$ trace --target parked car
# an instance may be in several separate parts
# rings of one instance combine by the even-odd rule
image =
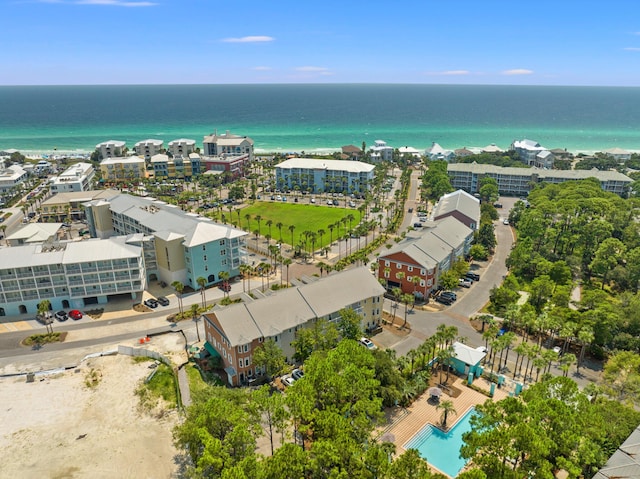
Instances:
[[[56,312],[54,316],[58,321],[63,322],[67,320],[68,318],[68,316],[66,312],[62,310],[57,312]]]
[[[468,279],[464,278],[460,278],[458,283],[460,287],[469,288],[472,286],[472,281],[471,281]]]
[[[295,381],[295,380],[292,376],[288,375],[286,375],[281,377],[281,380],[284,386],[287,387],[293,385],[293,384]]]
[[[509,225],[510,224],[508,219],[505,218],[503,221],[504,226],[505,225]]]
[[[371,350],[377,349],[374,343],[369,339],[365,337],[363,337],[359,339],[360,344],[361,344],[368,349]]]
[[[81,311],[77,310],[71,310],[68,315],[71,319],[75,320],[79,320],[82,319],[83,315],[83,314]]]
[[[151,298],[148,299],[144,301],[144,305],[150,308],[154,309],[158,307],[158,303],[155,299]]]
[[[497,208],[501,208],[504,206],[500,203],[495,203],[493,204],[494,208],[499,209]]]
[[[435,299],[436,302],[446,305],[449,305],[453,303],[454,301],[452,297],[439,295]]]
[[[160,305],[164,306],[168,306],[170,303],[170,302],[166,297],[162,296],[160,298],[159,296],[156,300]]]
[[[464,276],[464,277],[474,281],[479,281],[480,279],[480,275],[476,273],[471,272],[467,272]]]
[[[416,228],[422,228],[423,226],[421,222],[417,222],[413,224],[413,227]]]
[[[300,369],[297,368],[292,371],[291,376],[292,376],[294,380],[298,380],[304,377],[304,372]]]
[[[439,296],[449,297],[450,298],[454,301],[457,300],[457,294],[453,292],[449,291],[442,291]]]
[[[310,203],[315,204],[316,202],[315,198],[311,198],[310,201]]]
[[[413,213],[413,208],[408,208],[408,213]]]
[[[333,205],[335,206],[339,206],[339,202],[336,198],[336,200],[333,200]]]

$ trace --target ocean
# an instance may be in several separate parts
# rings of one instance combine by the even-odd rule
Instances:
[[[227,131],[253,138],[257,152],[317,152],[337,149],[347,144],[371,146],[375,140],[383,140],[393,147],[411,146],[423,150],[436,141],[444,148],[481,147],[494,143],[505,150],[516,139],[530,138],[549,148],[564,148],[576,152],[599,151],[614,147],[640,151],[640,88],[606,87],[496,86],[385,84],[297,85],[165,85],[143,86],[0,86],[0,150],[17,149],[23,152],[91,152],[98,143],[108,140],[124,140],[131,149],[137,141],[153,138],[167,142],[180,138],[192,138],[200,145],[204,135]]]

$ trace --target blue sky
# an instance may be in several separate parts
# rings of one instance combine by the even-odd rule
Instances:
[[[0,15],[3,25],[0,41],[0,85],[53,84],[294,83],[421,83],[640,86],[640,2],[636,0],[583,1],[571,0],[424,0],[387,2],[351,0],[290,1],[200,0],[0,0]]]

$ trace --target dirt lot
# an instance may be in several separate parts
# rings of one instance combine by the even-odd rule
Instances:
[[[142,412],[134,389],[150,372],[147,362],[136,363],[128,356],[118,355],[90,359],[77,368],[60,374],[41,378],[37,376],[34,383],[26,383],[25,377],[0,379],[0,448],[3,452],[0,478],[160,478],[177,477],[177,452],[172,444],[171,431],[178,418],[175,412]],[[87,386],[89,378],[95,378],[95,385]]]

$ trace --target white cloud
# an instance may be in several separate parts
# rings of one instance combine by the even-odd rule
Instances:
[[[629,51],[640,51],[640,47],[626,47],[622,50]]]
[[[269,71],[273,68],[266,66],[255,66],[257,67],[253,67],[252,70],[257,71]]]
[[[312,66],[301,66],[295,68],[295,71],[310,74],[314,74],[322,76],[329,76],[334,74],[326,67]]]
[[[221,41],[227,43],[257,43],[270,42],[276,40],[272,37],[268,36],[244,36],[246,37],[230,38],[226,38]]]
[[[510,70],[506,70],[502,72],[500,72],[504,75],[529,75],[535,73],[531,70],[525,69],[512,69]]]
[[[442,72],[443,75],[469,75],[470,73],[470,71],[466,70],[450,70]]]

